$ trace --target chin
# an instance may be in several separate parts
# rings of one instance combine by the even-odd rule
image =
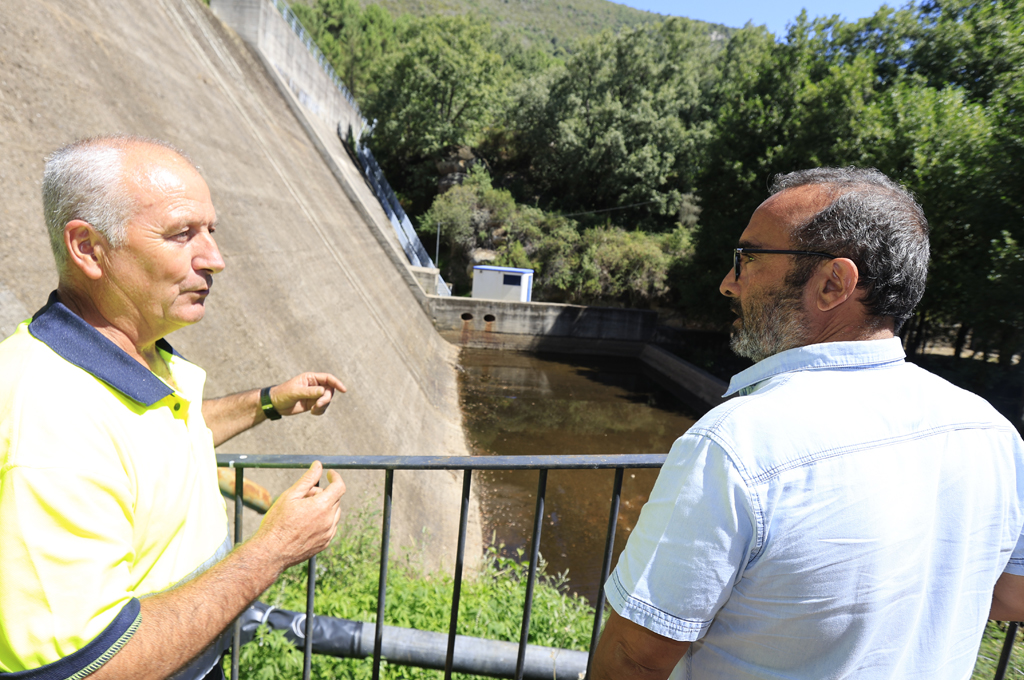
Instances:
[[[180,310],[172,316],[179,326],[185,326],[197,323],[203,319],[205,315],[205,307],[201,304],[193,304],[186,309]]]

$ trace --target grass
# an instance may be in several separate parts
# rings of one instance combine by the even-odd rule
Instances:
[[[989,621],[986,626],[974,671],[972,675],[972,680],[992,680],[995,676],[995,672],[1005,638],[1007,623]],[[1024,636],[1019,630],[1017,636],[1005,677],[1008,680],[1024,680]]]
[[[376,621],[379,543],[379,525],[371,513],[365,512],[344,522],[333,545],[317,558],[316,613],[370,623]],[[460,601],[459,634],[517,643],[521,624],[527,565],[499,554],[500,547],[488,550],[481,571],[473,578],[464,579]],[[422,568],[409,558],[390,559],[385,624],[447,633],[450,615],[453,580],[451,574],[423,574]],[[531,644],[586,651],[589,647],[594,611],[585,599],[565,592],[566,574],[548,575],[542,563],[535,588],[529,639]],[[239,677],[243,680],[299,680],[302,672],[302,654],[285,639],[282,632],[261,630],[254,641],[242,648]],[[290,568],[260,599],[279,608],[304,611],[306,595],[306,563]],[[313,655],[312,677],[324,680],[339,679],[361,680],[371,677],[372,659],[355,660]],[[382,677],[391,679],[422,680],[444,677],[442,672],[387,664],[385,660],[382,664]],[[230,672],[230,657],[225,656],[225,670]],[[455,674],[456,679],[477,677]]]

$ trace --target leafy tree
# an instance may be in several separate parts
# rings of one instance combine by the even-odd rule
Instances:
[[[581,43],[565,64],[534,80],[533,87],[522,93],[513,125],[519,136],[520,151],[527,157],[531,175],[527,189],[543,205],[569,211],[591,211],[641,204],[616,218],[654,229],[672,229],[684,204],[692,211],[693,199],[688,195],[708,130],[700,94],[714,76],[714,45],[696,23],[685,19],[672,19],[662,24],[626,31],[616,36],[607,33]]]
[[[314,6],[296,3],[291,8],[357,100],[363,102],[377,91],[377,82],[389,56],[400,48],[400,35],[405,21],[395,21],[385,9],[378,5],[372,4],[363,9],[358,0],[318,0]]]
[[[490,27],[467,16],[435,16],[409,24],[402,35],[404,47],[382,76],[378,92],[370,98],[364,110],[376,122],[369,142],[388,176],[411,200],[413,213],[425,211],[436,192],[437,171],[434,166],[444,148],[456,145],[472,145],[503,105],[507,73],[502,56],[494,49]]]

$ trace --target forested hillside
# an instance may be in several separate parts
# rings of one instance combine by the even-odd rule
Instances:
[[[903,332],[913,352],[928,338],[947,333],[959,353],[965,344],[1009,364],[1024,342],[1024,1],[938,0],[900,11],[886,8],[859,22],[797,17],[784,37],[750,26],[717,40],[703,23],[677,18],[587,36],[559,54],[515,39],[483,13],[394,16],[378,4],[361,8],[357,0],[319,0],[311,7],[295,8],[376,125],[366,138],[429,244],[440,226],[443,273],[465,291],[467,263],[493,255],[495,263],[536,268],[538,299],[680,308],[691,322],[721,328],[731,317],[716,290],[737,238],[774,174],[822,164],[876,166],[916,192],[932,222],[933,261],[927,295]]]
[[[471,14],[489,23],[495,28],[523,41],[526,46],[536,46],[553,53],[563,52],[581,39],[608,30],[614,31],[662,21],[666,16],[635,9],[606,0],[362,0],[363,7],[377,3],[395,16],[409,14],[418,17]],[[726,38],[735,30],[718,24],[704,24],[708,32]]]

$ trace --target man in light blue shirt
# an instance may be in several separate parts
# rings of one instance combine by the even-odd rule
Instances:
[[[1024,445],[1015,429],[986,402],[905,361],[897,331],[923,295],[928,259],[928,226],[920,207],[905,191],[876,170],[822,168],[778,177],[768,200],[752,215],[721,288],[737,312],[732,347],[758,363],[733,377],[727,394],[737,396],[711,411],[676,442],[605,590],[613,611],[595,653],[594,678],[970,678],[989,608],[994,616],[1024,619]]]

